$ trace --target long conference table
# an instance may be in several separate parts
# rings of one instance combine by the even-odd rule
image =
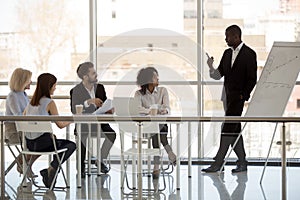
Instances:
[[[268,122],[281,123],[283,124],[281,134],[282,158],[282,188],[282,199],[287,199],[286,176],[286,147],[285,124],[291,122],[300,122],[300,118],[296,117],[216,117],[194,116],[175,116],[171,115],[143,116],[127,116],[105,115],[69,115],[67,116],[0,116],[1,126],[1,140],[0,144],[1,154],[1,199],[5,199],[5,164],[4,141],[4,122],[7,121],[69,121],[77,124],[84,123],[92,123],[115,122],[136,122],[138,126],[138,131],[137,129],[138,137],[137,145],[138,151],[138,159],[137,157],[138,164],[137,171],[140,175],[142,172],[142,128],[143,122],[149,122],[182,123],[184,122],[189,123],[188,130],[189,143],[191,135],[190,123],[195,122]],[[180,151],[179,147],[180,141],[180,133],[178,127],[177,134],[177,163],[176,176],[177,178],[176,183],[178,191],[180,188]],[[143,195],[142,191],[143,187],[142,182],[142,176],[138,176],[138,182],[137,193],[138,199],[141,199]],[[190,142],[188,148],[188,176],[191,177],[191,156]],[[81,187],[81,180],[80,176],[77,176],[77,186]],[[80,164],[78,164],[77,170],[80,170]],[[77,151],[81,151],[79,146]],[[80,161],[80,159],[76,158]]]

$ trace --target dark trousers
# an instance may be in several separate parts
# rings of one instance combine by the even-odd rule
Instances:
[[[221,137],[220,141],[220,145],[217,153],[214,159],[215,159],[218,164],[221,165],[223,162],[228,150],[230,145],[233,146],[233,145],[237,138],[237,136],[230,135],[226,135],[222,134]],[[240,162],[242,163],[246,161],[246,155],[244,147],[243,137],[241,135],[240,137],[234,149],[233,149],[237,156],[239,161]]]
[[[111,128],[109,124],[101,124],[101,129],[103,133],[102,136],[106,137],[101,148],[101,159],[106,159],[108,156],[110,149],[111,149],[116,138],[116,134],[114,130]],[[81,169],[83,173],[85,170],[86,150],[86,144],[89,131],[88,126],[87,124],[82,124],[81,127]],[[92,124],[91,127],[91,134],[92,136],[96,136],[96,135],[101,132],[97,130],[97,124]]]
[[[35,139],[31,140],[26,138],[26,140],[27,148],[31,151],[36,151],[43,152],[54,151],[54,147],[53,143],[52,134],[48,133],[44,133],[43,135]],[[62,139],[55,139],[57,150],[67,148],[67,150],[65,153],[64,158],[60,161],[64,162],[68,159],[75,150],[76,148],[76,144],[73,142],[68,140]],[[55,169],[57,169],[59,165],[56,155],[53,156],[53,161],[49,164]],[[59,157],[61,160],[62,154],[60,152]]]
[[[223,161],[231,144],[232,147],[237,138],[239,133],[241,132],[241,123],[232,123],[224,122],[222,125],[222,133],[220,141],[220,145],[217,153],[214,159],[215,159],[218,164],[224,163],[223,162]],[[225,112],[225,116],[241,116],[243,109],[244,104],[244,100],[234,99],[236,100],[231,100],[226,102],[226,100],[223,101],[223,104]],[[233,149],[236,154],[238,158],[239,162],[245,162],[246,160],[246,156],[244,146],[243,137],[241,136],[238,141],[234,149]]]
[[[168,131],[168,127],[167,124],[161,124],[159,125],[160,133],[160,141],[163,145],[164,146],[165,146],[169,144],[167,138]],[[159,148],[158,134],[156,134],[152,136],[152,147],[155,148]],[[160,162],[160,157],[158,156],[154,156],[154,162],[155,164],[159,164]]]

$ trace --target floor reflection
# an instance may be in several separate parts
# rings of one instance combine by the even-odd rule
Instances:
[[[147,199],[168,200],[176,200],[180,199],[180,197],[174,188],[175,187],[174,183],[174,179],[173,175],[169,174],[164,174],[164,176],[161,172],[161,174],[158,178],[154,178],[150,175],[148,175],[144,174],[143,179],[143,198]],[[129,183],[129,188],[127,184],[126,183],[124,186],[124,191],[121,199],[137,199],[138,197],[138,192],[137,190],[133,190],[130,184]],[[132,180],[131,174],[128,178],[128,180]]]
[[[248,180],[248,173],[246,172],[242,172],[240,173],[236,173],[231,175],[236,176],[236,179],[237,185],[231,194],[228,191],[225,184],[224,177],[224,173],[219,173],[221,174],[215,173],[203,173],[202,175],[210,178],[213,182],[213,184],[217,190],[219,195],[219,199],[222,200],[226,200],[230,199],[235,200],[243,200],[245,195],[246,184]]]
[[[180,183],[180,190],[177,190],[176,180],[176,172],[165,176],[166,188],[162,191],[153,192],[155,191],[145,192],[143,196],[146,199],[177,200],[208,200],[212,199],[216,200],[233,199],[244,200],[248,199],[263,200],[268,199],[277,200],[281,199],[281,167],[270,167],[267,169],[263,183],[263,193],[259,183],[262,167],[253,166],[249,166],[247,173],[231,174],[231,166],[226,167],[225,172],[219,176],[215,173],[209,174],[202,174],[201,169],[207,166],[192,166],[192,177],[188,179],[187,172],[188,174],[187,165],[181,166]],[[126,187],[126,191],[130,195],[123,195],[121,188],[120,166],[115,164],[109,174],[98,176],[95,174],[82,179],[82,188],[77,188],[76,181],[76,166],[74,161],[71,166],[70,181],[70,188],[63,191],[37,191],[35,186],[30,184],[26,187],[21,187],[20,184],[22,180],[15,168],[5,177],[6,179],[5,189],[8,199],[35,199],[39,200],[44,199],[51,200],[57,199],[61,200],[68,199],[106,199],[110,200],[129,199],[138,199],[137,195],[137,191],[131,191]],[[300,169],[297,167],[288,167],[287,174],[287,199],[299,199],[299,192],[298,181],[300,178]],[[143,178],[143,188],[152,188],[161,187],[163,184],[162,176],[160,176],[158,181],[153,181],[152,176]],[[45,162],[42,167],[38,162],[34,167],[34,171],[36,172],[49,163]],[[42,183],[42,178],[40,177],[36,178],[37,183]],[[63,178],[59,177],[57,183],[63,183]],[[132,181],[132,175],[129,173],[129,180]]]
[[[58,199],[56,197],[55,191],[40,189],[36,189],[33,187],[31,182],[27,182],[26,185],[26,187],[22,186],[21,185],[17,187],[17,195],[15,199],[37,199],[50,200],[54,200]],[[61,191],[65,193],[68,191]]]
[[[97,176],[95,179],[96,185],[98,186],[99,190],[98,190],[100,198],[104,199],[111,200],[112,198],[110,194],[111,178],[112,177],[108,174],[102,174],[101,176]]]

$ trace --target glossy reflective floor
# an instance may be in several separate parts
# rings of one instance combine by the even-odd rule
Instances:
[[[251,200],[270,199],[272,200],[281,199],[281,167],[268,167],[264,176],[262,188],[259,183],[262,170],[262,166],[249,166],[247,173],[240,173],[235,175],[231,174],[231,170],[235,166],[225,166],[225,172],[219,176],[216,174],[205,174],[201,173],[201,169],[208,166],[198,166],[194,165],[192,168],[192,178],[187,178],[187,165],[182,165],[180,178],[181,182],[181,186],[180,190],[176,190],[176,180],[175,171],[170,175],[165,175],[166,187],[164,191],[155,193],[151,192],[145,194],[145,199],[173,199],[218,200],[233,199],[238,200],[247,199]],[[6,177],[6,190],[7,194],[10,199],[117,199],[138,199],[135,196],[122,194],[120,187],[120,165],[112,165],[112,169],[108,175],[103,175],[99,176],[95,175],[88,176],[82,180],[82,188],[77,188],[76,183],[76,178],[75,161],[71,161],[70,185],[70,189],[64,191],[44,192],[46,191],[37,192],[35,187],[29,186],[25,188],[19,186],[21,178],[14,167]],[[299,191],[300,169],[296,167],[287,167],[287,199],[300,199]],[[153,184],[161,189],[164,185],[162,175],[157,182],[153,182],[152,177],[148,178],[146,175],[143,179],[143,184],[144,188],[153,188]],[[39,170],[47,166],[47,161],[40,161],[34,164],[33,170],[37,175]],[[57,182],[57,186],[63,182],[61,175]],[[43,182],[39,176],[36,180],[39,184]],[[131,175],[129,175],[129,184],[131,184]],[[126,188],[125,193],[132,192]]]

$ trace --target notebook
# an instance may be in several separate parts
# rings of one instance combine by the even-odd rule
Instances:
[[[115,110],[115,114],[121,116],[128,116],[137,115],[139,114],[139,110],[138,106],[139,104],[138,99],[135,99],[131,97],[114,97],[113,102],[113,106]]]

